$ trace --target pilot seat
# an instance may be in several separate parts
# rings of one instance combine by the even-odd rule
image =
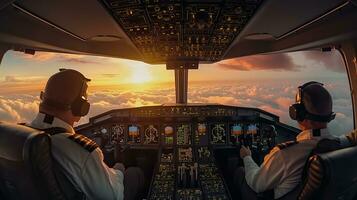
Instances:
[[[302,177],[302,183],[298,185],[295,189],[282,197],[278,200],[288,200],[292,199],[305,200],[357,200],[357,146],[348,146],[348,147],[341,145],[340,141],[333,139],[324,139],[320,141],[311,153],[307,162],[306,162]]]
[[[34,129],[21,125],[4,123],[0,121],[0,199],[33,199],[42,200],[46,199],[61,200],[69,199],[69,194],[73,194],[73,191],[64,190],[70,188],[68,180],[63,179],[63,177],[59,172],[51,155],[51,145],[50,136],[43,131]]]
[[[357,200],[357,146],[353,146],[351,147],[343,148],[336,150],[323,153],[318,153],[310,157],[308,161],[302,189],[298,197],[299,200],[323,200],[331,200],[335,199],[352,200]]]

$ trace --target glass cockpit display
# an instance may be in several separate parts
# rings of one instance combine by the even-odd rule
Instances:
[[[140,135],[140,127],[139,127],[135,125],[131,125],[130,127],[129,125],[128,132],[128,143],[134,143],[139,144],[141,142]]]
[[[256,135],[258,131],[257,129],[257,125],[255,124],[250,124],[249,126],[248,124],[247,133],[247,134]]]
[[[222,123],[218,124],[215,124],[211,126],[211,144],[225,144],[226,142],[226,125]]]
[[[184,125],[179,125],[177,128],[177,145],[187,145],[191,144],[191,130],[190,125],[186,124],[182,124]]]
[[[163,139],[164,143],[168,145],[173,144],[174,136],[174,130],[172,126],[165,126],[164,130]]]
[[[198,123],[196,127],[195,134],[195,144],[204,145],[208,145],[207,128],[207,127],[206,123]]]
[[[144,133],[144,144],[157,144],[159,140],[159,133],[157,127],[154,126],[154,125],[150,125],[146,127]]]
[[[110,139],[111,143],[115,144],[119,142],[119,143],[123,143],[124,141],[124,126],[122,125],[113,125],[112,128],[112,133]]]
[[[258,129],[256,124],[250,124],[249,126],[248,124],[247,131],[247,138],[248,144],[246,145],[253,146],[256,148],[259,148],[256,146],[260,146],[261,139],[258,135]]]
[[[244,136],[243,127],[241,124],[235,124],[231,126],[231,130],[230,141],[232,144],[236,144],[240,141],[241,141]]]

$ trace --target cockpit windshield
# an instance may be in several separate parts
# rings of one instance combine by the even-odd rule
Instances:
[[[317,81],[323,83],[330,92],[333,98],[333,109],[336,114],[336,118],[330,126],[334,135],[342,135],[353,129],[353,116],[349,82],[343,60],[339,52],[335,50],[324,52],[311,50],[299,52],[252,56],[226,60],[211,64],[200,63],[199,70],[189,70],[188,103],[193,104],[221,104],[231,106],[258,108],[276,115],[280,117],[280,121],[291,126],[297,127],[296,121],[290,120],[288,110],[290,105],[294,103],[297,87],[308,81]],[[78,70],[93,80],[89,84],[89,91],[88,98],[91,103],[91,109],[88,115],[78,123],[84,124],[92,117],[113,109],[157,105],[175,103],[175,88],[174,71],[166,69],[165,65],[151,65],[136,61],[103,57],[42,52],[38,52],[34,55],[29,55],[14,51],[9,51],[4,57],[0,71],[0,117],[1,121],[18,122],[28,122],[32,120],[37,112],[39,101],[39,95],[48,77],[57,72],[59,68],[69,68]]]

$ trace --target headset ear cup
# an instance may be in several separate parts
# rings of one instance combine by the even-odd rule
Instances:
[[[81,109],[80,101],[76,101],[74,102],[73,103],[71,107],[72,114],[75,116],[82,116],[80,115],[81,113],[80,109]]]
[[[290,106],[289,109],[289,115],[291,119],[296,120],[297,120],[297,112],[296,105],[298,104],[294,104]]]
[[[305,118],[306,114],[304,105],[300,104],[297,104],[297,110],[296,108],[297,112],[297,121],[303,121]]]
[[[303,105],[299,104],[294,104],[289,107],[289,114],[291,118],[291,119],[299,121],[303,121],[305,118],[305,109]]]
[[[90,107],[90,105],[88,101],[83,101],[81,108],[81,116],[84,116],[88,114]]]
[[[72,104],[71,109],[73,115],[76,116],[82,116],[80,117],[87,115],[89,111],[90,105],[88,101],[83,99],[80,99],[76,101]]]

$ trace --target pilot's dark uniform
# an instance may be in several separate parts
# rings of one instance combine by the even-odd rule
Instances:
[[[274,198],[276,199],[283,196],[294,189],[301,181],[302,172],[307,159],[311,151],[316,145],[318,141],[324,138],[328,138],[332,139],[336,137],[330,136],[328,129],[320,129],[320,136],[314,136],[312,130],[302,131],[297,137],[295,142],[284,143],[273,148],[268,155],[265,156],[264,161],[260,167],[254,161],[250,155],[243,158],[244,163],[245,179],[250,188],[256,192],[259,193],[269,190],[274,189]],[[241,179],[236,182],[243,183],[241,170],[237,170],[235,175],[236,179]],[[251,197],[247,197],[246,194],[242,194],[244,198],[242,199],[251,199]]]
[[[95,143],[84,138],[80,135],[75,133],[74,129],[67,123],[55,117],[51,118],[40,112],[30,125],[35,128],[44,129],[54,127],[58,127],[66,129],[66,133],[62,133],[56,134],[51,137],[52,147],[52,153],[56,161],[60,164],[67,176],[79,191],[83,192],[88,199],[98,200],[99,199],[110,199],[122,200],[124,197],[124,186],[123,182],[124,176],[121,171],[108,167],[103,161],[103,155],[101,150],[97,147]]]

